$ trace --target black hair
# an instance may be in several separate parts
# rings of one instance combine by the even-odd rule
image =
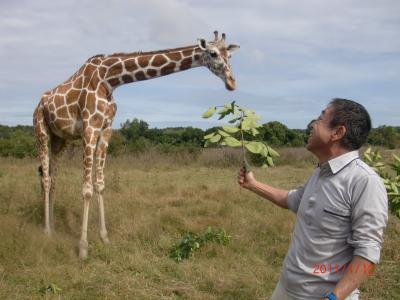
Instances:
[[[331,128],[338,126],[343,126],[347,129],[342,141],[343,146],[349,150],[356,150],[360,148],[367,140],[369,133],[371,129],[371,120],[368,112],[365,107],[358,103],[354,101],[346,99],[336,98],[329,103],[332,105],[333,109],[332,119],[330,124]]]

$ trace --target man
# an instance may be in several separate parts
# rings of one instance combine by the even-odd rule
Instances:
[[[357,288],[374,270],[374,266],[379,262],[384,230],[387,224],[388,212],[388,203],[386,191],[381,178],[367,165],[359,159],[358,149],[364,144],[371,128],[371,121],[367,111],[363,106],[353,101],[344,99],[333,99],[311,126],[311,131],[306,148],[318,158],[319,164],[305,185],[291,191],[281,190],[257,181],[252,172],[246,172],[245,167],[241,168],[238,181],[241,186],[254,192],[281,207],[294,211],[298,215],[290,247],[284,261],[281,275],[271,300],[300,299],[358,299],[359,292]]]

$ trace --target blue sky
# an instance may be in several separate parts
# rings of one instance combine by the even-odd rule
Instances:
[[[40,0],[31,1],[18,0],[0,2],[0,55],[2,63],[0,70],[0,125],[31,124],[33,111],[43,92],[54,87],[68,78],[91,56],[101,53],[125,52],[158,50],[195,44],[198,38],[214,39],[212,32],[216,29],[227,34],[227,42],[241,45],[240,49],[234,53],[231,62],[239,86],[235,92],[226,91],[223,82],[205,68],[198,68],[152,80],[124,85],[113,92],[119,109],[113,125],[117,128],[127,119],[139,118],[148,122],[151,127],[188,126],[207,128],[217,124],[215,120],[202,120],[201,115],[209,106],[218,105],[235,100],[239,105],[255,109],[265,122],[277,120],[293,128],[304,128],[311,119],[317,116],[331,99],[337,97],[353,99],[363,104],[370,112],[374,127],[381,125],[400,125],[400,0],[301,0],[221,1],[147,0],[143,1],[127,0],[74,0],[62,1]]]

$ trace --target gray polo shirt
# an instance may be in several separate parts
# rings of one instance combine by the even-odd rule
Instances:
[[[281,277],[281,283],[288,293],[297,299],[320,299],[322,295],[333,290],[336,284],[347,270],[351,267],[353,272],[371,272],[365,266],[348,266],[354,255],[360,256],[376,264],[380,259],[380,252],[383,240],[383,231],[387,224],[388,214],[388,203],[387,194],[382,180],[369,166],[359,159],[358,151],[352,151],[333,159],[316,169],[305,185],[289,192],[288,197],[288,207],[298,215],[290,247],[284,261]]]

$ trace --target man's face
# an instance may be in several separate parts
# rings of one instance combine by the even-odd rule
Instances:
[[[315,153],[325,149],[329,148],[331,140],[332,128],[330,128],[330,123],[332,119],[333,107],[330,105],[323,110],[317,120],[314,121],[311,126],[312,127],[311,131],[306,147],[311,152]]]

